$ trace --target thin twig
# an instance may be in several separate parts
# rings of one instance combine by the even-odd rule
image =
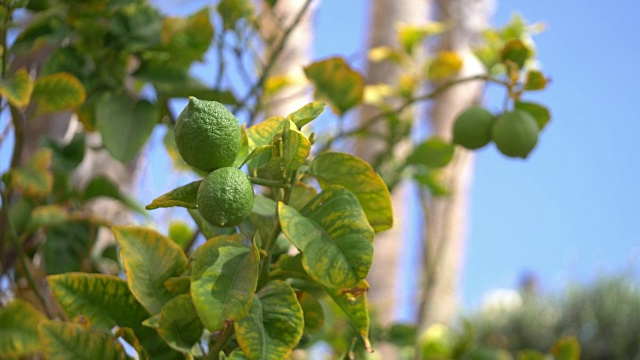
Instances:
[[[12,158],[10,168],[14,168],[20,165],[20,160],[24,146],[25,134],[24,128],[25,122],[24,116],[20,110],[13,106],[10,106],[10,110],[14,129],[14,146]]]
[[[430,92],[407,100],[395,109],[388,111],[380,112],[358,127],[341,133],[332,138],[321,148],[319,152],[322,152],[330,148],[336,140],[356,135],[360,133],[368,127],[390,116],[400,113],[410,106],[418,102],[433,99],[437,97],[452,87],[466,82],[482,80],[506,86],[510,85],[506,82],[483,74],[455,80],[444,84],[436,88]]]
[[[238,112],[242,108],[246,107],[248,101],[257,94],[257,93],[263,86],[284,49],[288,39],[292,33],[304,16],[313,0],[306,0],[301,9],[297,14],[290,26],[285,30],[279,42],[274,50],[271,54],[258,80],[250,90],[234,109],[234,113]],[[256,116],[259,105],[259,101],[256,107],[256,111],[253,112],[252,117]]]

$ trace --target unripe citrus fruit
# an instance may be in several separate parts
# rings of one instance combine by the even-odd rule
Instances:
[[[533,116],[527,112],[520,110],[515,110],[511,112],[506,112],[496,119],[492,131],[492,138],[501,153],[507,156],[526,158],[529,153],[535,148],[538,137],[539,128]]]
[[[234,167],[223,167],[212,172],[203,179],[198,189],[197,196],[197,203],[199,211],[203,218],[212,225],[220,227],[232,227],[237,225],[250,215],[254,201],[254,194],[252,184],[246,174],[240,170]]]
[[[177,119],[174,131],[176,144],[179,152],[186,163],[200,170],[208,172],[224,167],[231,166],[236,158],[241,146],[241,132],[237,118],[220,103],[215,101],[200,100],[194,97],[190,97],[189,102]]]
[[[453,142],[466,148],[471,150],[480,148],[488,144],[491,140],[491,135],[494,118],[493,114],[481,107],[477,106],[469,107],[459,115],[454,123],[453,132]]]

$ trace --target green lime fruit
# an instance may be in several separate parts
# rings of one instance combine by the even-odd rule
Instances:
[[[194,97],[190,97],[189,102],[177,119],[174,131],[176,144],[179,152],[186,163],[202,171],[210,172],[216,169],[229,166],[233,164],[240,150],[242,134],[236,117],[219,102],[213,101],[200,100]]]
[[[527,112],[520,110],[515,110],[510,112],[506,112],[496,119],[492,131],[492,138],[501,153],[510,157],[517,157],[526,158],[530,152],[534,149],[537,143],[539,128],[534,117]]]
[[[453,142],[466,148],[472,150],[480,148],[488,144],[491,140],[491,136],[494,119],[493,114],[484,108],[477,106],[472,106],[465,110],[456,118],[453,129]]]
[[[198,189],[197,196],[197,203],[199,211],[203,218],[212,225],[219,227],[232,227],[237,225],[250,215],[254,201],[254,194],[252,184],[247,175],[240,170],[234,167],[223,167],[212,172],[203,179]]]

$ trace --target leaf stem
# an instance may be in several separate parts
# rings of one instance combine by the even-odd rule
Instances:
[[[255,184],[270,187],[282,188],[287,186],[288,184],[282,181],[274,180],[263,179],[258,177],[249,177],[250,181]]]
[[[231,322],[224,330],[220,336],[212,346],[206,359],[218,359],[218,355],[224,346],[234,333],[234,327]]]

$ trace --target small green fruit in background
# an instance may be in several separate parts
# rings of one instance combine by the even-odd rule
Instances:
[[[254,194],[252,184],[247,175],[240,170],[234,167],[223,167],[212,172],[203,179],[197,191],[197,203],[199,211],[203,218],[213,226],[222,227],[232,227],[237,225],[249,216],[253,207],[254,199]]]
[[[189,102],[177,119],[174,131],[176,144],[179,152],[186,163],[200,170],[208,172],[224,167],[231,166],[235,160],[241,145],[241,132],[237,118],[220,103],[215,101],[200,100],[194,97],[190,97]]]
[[[497,118],[493,126],[492,133],[492,138],[501,153],[510,157],[517,157],[526,158],[531,151],[535,148],[538,138],[539,127],[532,115],[525,111],[519,110],[515,110],[510,112],[506,112]]]
[[[491,141],[492,135],[492,128],[494,120],[493,114],[484,108],[477,106],[473,106],[468,108],[458,115],[453,128],[453,142],[466,148],[472,150],[480,148],[486,145]]]

